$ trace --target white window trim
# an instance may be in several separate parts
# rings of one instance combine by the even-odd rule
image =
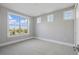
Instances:
[[[30,34],[30,19],[29,21],[30,17],[21,15],[17,14],[19,13],[12,12],[8,12],[7,15],[7,36],[9,37],[13,37],[22,36]],[[28,21],[28,33],[18,34],[17,34],[10,36],[8,32],[9,32],[9,24],[8,19],[9,21],[8,15],[11,14],[21,16],[27,19]]]

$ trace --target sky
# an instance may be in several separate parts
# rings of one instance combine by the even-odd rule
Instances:
[[[10,29],[15,28],[19,28],[19,25],[22,27],[20,28],[27,28],[28,27],[28,23],[26,19],[25,21],[25,18],[20,16],[12,15],[8,15],[9,19],[9,27]],[[20,24],[19,24],[19,23],[20,23]]]

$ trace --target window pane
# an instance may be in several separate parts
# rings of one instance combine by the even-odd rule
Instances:
[[[28,20],[25,18],[21,17],[19,18],[20,20],[20,27],[21,33],[27,33],[28,31]]]
[[[67,20],[72,20],[74,16],[73,15],[73,10],[68,10],[70,11],[65,11],[64,14],[64,19]]]
[[[9,26],[9,34],[10,36],[18,34],[18,35],[21,34],[28,33],[28,19],[22,16],[12,14],[8,14],[8,18]]]
[[[17,30],[19,27],[19,23],[18,16],[12,15],[8,15],[9,19],[9,34],[12,35],[18,34]]]
[[[47,18],[48,23],[49,22],[53,22],[54,20],[54,16],[52,15],[48,15]]]
[[[37,19],[37,23],[41,23],[41,17],[38,17]]]

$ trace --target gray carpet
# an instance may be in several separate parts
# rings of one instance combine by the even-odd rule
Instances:
[[[29,39],[31,40],[27,40],[23,42],[21,42],[7,46],[3,47],[0,48],[0,55],[72,55],[76,54],[73,49],[74,48],[62,45],[57,44],[44,41],[36,39]]]

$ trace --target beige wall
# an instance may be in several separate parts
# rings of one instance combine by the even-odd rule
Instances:
[[[11,10],[8,9],[3,7],[0,7],[0,25],[1,23],[0,28],[0,43],[6,42],[12,40],[10,41],[15,40],[24,39],[30,37],[37,36],[35,37],[40,37],[48,39],[55,40],[63,42],[72,43],[73,45],[74,41],[74,20],[70,20],[66,21],[63,19],[63,12],[70,9],[73,9],[73,7],[61,10],[60,10],[53,12],[43,15],[41,15],[42,19],[42,20],[41,24],[36,24],[36,17],[31,17],[30,22],[30,34],[26,35],[28,34],[25,35],[13,37],[8,37],[7,34],[7,16],[6,16],[8,11],[10,11],[18,13],[18,12]],[[50,23],[47,22],[47,15],[49,14],[54,14],[54,22]]]
[[[79,3],[76,7],[76,38],[77,40],[76,41],[78,45],[79,43]]]
[[[33,27],[34,29],[33,24],[33,17],[30,17],[30,21],[29,19],[30,22],[29,27],[30,33],[25,35],[23,35],[12,37],[8,37],[7,33],[8,35],[7,27],[8,29],[7,24],[7,16],[8,12],[14,12],[25,16],[29,16],[27,15],[25,15],[21,13],[19,13],[15,11],[8,9],[4,7],[1,7],[0,5],[0,43],[2,43],[16,40],[25,39],[29,37],[33,37],[33,31],[34,33]]]
[[[64,42],[68,43],[72,43],[73,45],[74,41],[74,19],[72,20],[64,20],[63,16],[64,18],[63,13],[63,12],[67,10],[73,9],[73,7],[69,7],[71,8],[68,8],[60,10],[53,12],[43,15],[41,15],[42,21],[40,24],[37,24],[36,22],[35,26],[35,30],[36,28],[35,33],[36,37],[39,37],[53,40]],[[54,16],[54,22],[49,22],[48,24],[47,19],[47,15],[49,14],[53,14]],[[37,16],[36,18],[35,16],[35,22],[36,20]]]

